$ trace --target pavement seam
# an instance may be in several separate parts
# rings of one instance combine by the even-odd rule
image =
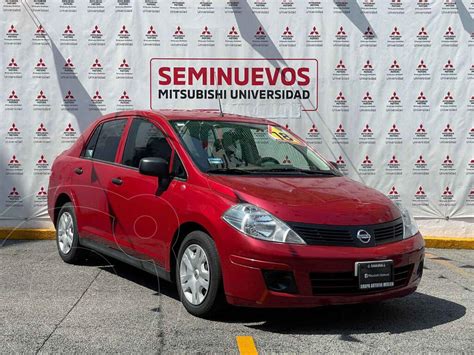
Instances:
[[[473,277],[471,276],[473,275],[464,270],[447,260],[441,259],[436,259],[437,255],[429,253],[425,253],[426,257],[430,260],[437,264],[442,265],[460,275],[469,278]]]
[[[159,349],[156,354],[162,354],[164,350],[164,330],[163,332],[164,323],[162,294],[161,291],[161,285],[160,283],[161,281],[159,277],[157,277],[157,286],[158,290],[157,291],[159,299],[158,305],[159,309],[159,313],[157,312],[156,316],[159,317],[158,320],[158,333]],[[158,275],[158,271],[156,263],[155,265],[154,263],[156,275]]]
[[[40,347],[35,351],[35,354],[38,354],[42,349],[47,342],[59,327],[62,323],[74,309],[81,300],[86,293],[98,277],[102,270],[99,269],[95,276],[94,277],[86,288],[80,296],[64,316],[60,321],[56,324],[51,332],[42,343]]]
[[[456,273],[469,279],[473,276],[448,261],[444,260],[440,260],[436,259],[437,255],[431,253],[427,253],[425,254],[427,258],[427,259],[452,271],[456,272]],[[445,276],[444,272],[440,272],[439,275],[449,281],[464,289],[466,291],[473,292],[473,290],[469,287],[451,278],[452,277]]]

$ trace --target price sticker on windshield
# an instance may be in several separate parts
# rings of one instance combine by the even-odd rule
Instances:
[[[303,145],[304,145],[302,142],[288,132],[283,130],[278,127],[269,125],[268,128],[268,133],[273,139],[292,144]]]

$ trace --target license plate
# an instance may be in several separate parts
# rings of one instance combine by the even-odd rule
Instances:
[[[364,290],[393,287],[394,283],[393,260],[383,260],[379,261],[355,262],[355,276],[358,276],[359,289]]]

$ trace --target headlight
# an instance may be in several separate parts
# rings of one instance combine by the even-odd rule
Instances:
[[[301,244],[306,244],[302,238],[283,222],[268,212],[254,205],[242,203],[232,207],[224,213],[223,218],[229,224],[236,229],[249,236],[258,239],[275,242]]]
[[[401,213],[402,219],[403,220],[404,232],[403,239],[405,239],[409,238],[413,236],[418,232],[418,228],[417,224],[415,220],[407,208],[403,206],[400,202],[395,203],[399,209]]]

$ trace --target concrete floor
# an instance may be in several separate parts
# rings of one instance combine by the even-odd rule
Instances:
[[[180,304],[174,286],[155,277],[126,265],[97,256],[81,266],[67,265],[59,258],[54,241],[0,241],[0,352],[7,353],[93,352],[186,353],[208,352],[219,353],[225,352],[238,353],[236,336],[251,335],[260,353],[293,353],[389,352],[405,353],[426,352],[447,353],[474,353],[474,251],[428,249],[425,274],[417,293],[408,297],[371,305],[361,305],[330,307],[307,310],[262,310],[231,308],[216,320],[203,320],[189,315]]]

